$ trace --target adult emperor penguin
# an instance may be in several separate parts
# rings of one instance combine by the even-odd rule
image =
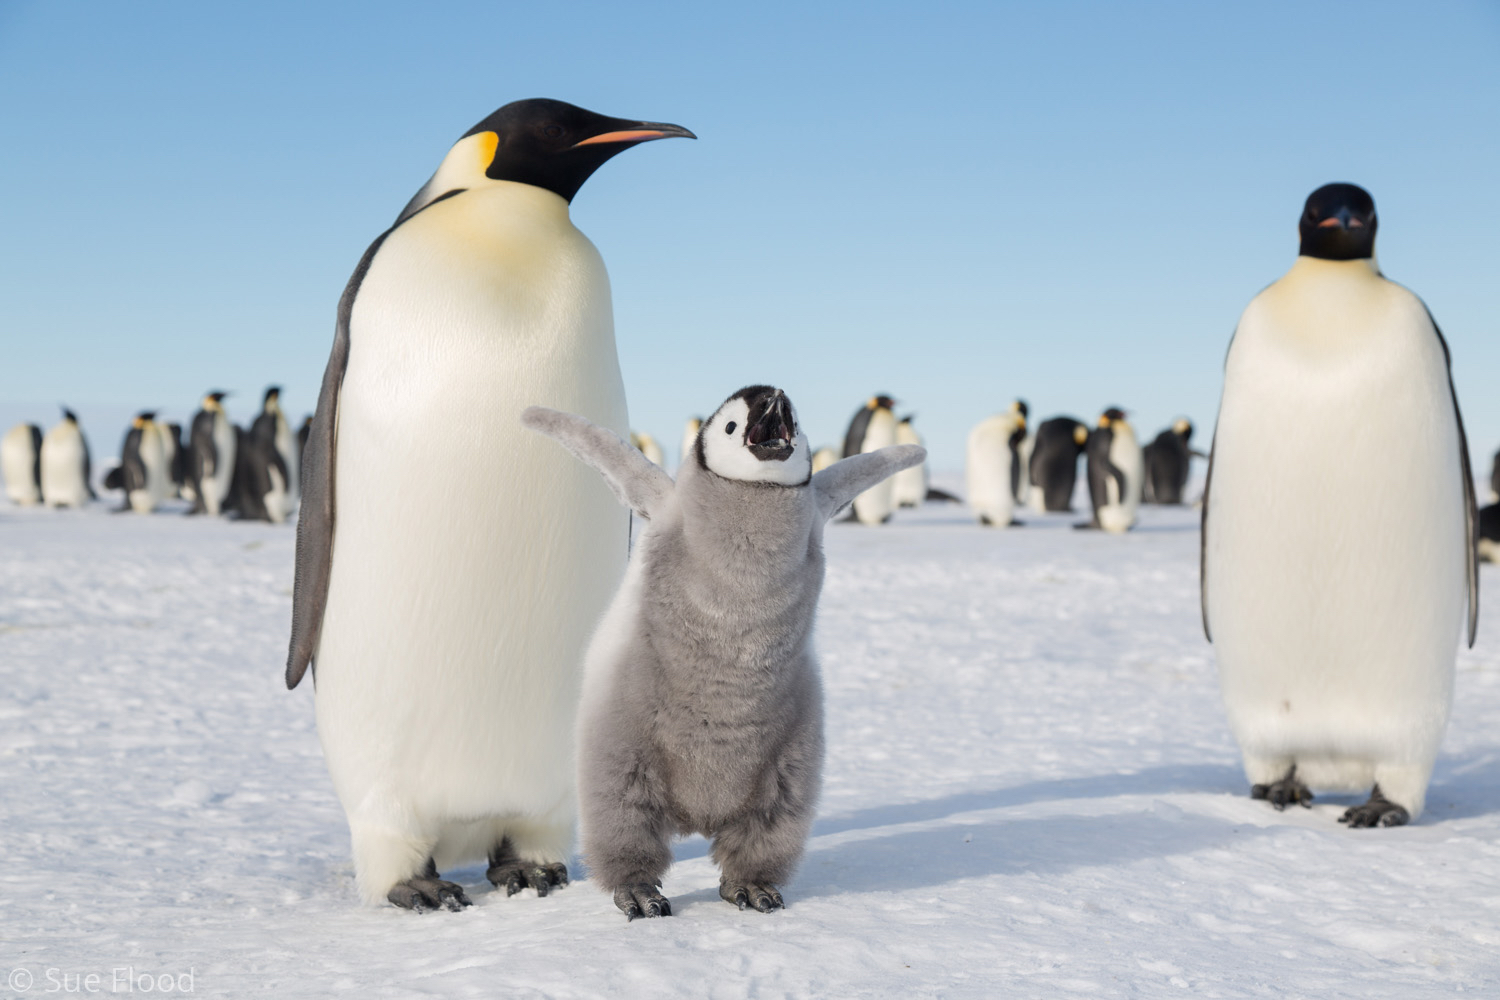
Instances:
[[[1177,419],[1171,427],[1162,431],[1143,450],[1145,465],[1145,476],[1143,484],[1143,502],[1161,505],[1181,505],[1190,472],[1192,454],[1189,444],[1193,431],[1192,423],[1186,419]]]
[[[91,483],[91,460],[88,444],[75,414],[64,406],[62,420],[47,431],[42,441],[40,478],[43,501],[46,506],[82,506],[96,496]]]
[[[735,906],[768,912],[784,905],[779,889],[796,868],[812,825],[820,784],[823,749],[822,693],[812,633],[824,571],[823,537],[825,522],[868,486],[924,459],[921,447],[900,446],[849,458],[816,475],[791,403],[778,388],[751,385],[733,394],[703,426],[693,460],[684,463],[675,483],[610,432],[576,416],[536,406],[523,413],[526,426],[553,437],[601,473],[622,502],[641,515],[643,526],[628,574],[588,650],[579,732],[579,783],[584,853],[594,880],[629,918],[671,915],[670,901],[659,892],[674,834],[701,833],[713,839],[712,856],[721,868],[720,897]]]
[[[893,411],[895,400],[884,394],[872,397],[853,417],[846,433],[843,452],[844,457],[877,451],[897,443],[897,423]],[[851,518],[867,525],[877,525],[888,521],[896,507],[894,482],[888,479],[878,483],[854,500]]]
[[[488,856],[488,878],[509,893],[564,884],[574,825],[573,728],[584,645],[618,582],[627,556],[629,518],[594,474],[518,424],[522,408],[535,402],[576,412],[624,437],[629,426],[613,331],[608,277],[596,248],[569,221],[569,203],[586,179],[613,155],[645,141],[693,134],[680,126],[606,117],[556,100],[526,100],[503,106],[458,139],[434,174],[362,257],[340,301],[335,337],[306,450],[298,533],[293,623],[286,678],[290,688],[315,664],[317,725],[335,788],[347,813],[360,895],[410,908],[459,908],[469,903],[460,885],[440,879],[438,867]]]
[[[38,425],[23,423],[12,427],[0,441],[0,474],[4,478],[7,495],[13,503],[24,506],[32,506],[42,502],[40,464],[42,432]]]
[[[981,524],[1005,528],[1011,525],[1020,463],[1019,447],[1026,435],[1025,415],[1014,406],[1005,412],[989,417],[972,428],[967,439],[965,474],[967,500]]]
[[[1087,425],[1070,416],[1059,416],[1041,422],[1036,431],[1032,454],[1028,464],[1030,481],[1033,486],[1031,497],[1032,507],[1051,512],[1067,512],[1072,510],[1072,497],[1076,486],[1078,461],[1087,443],[1089,432]]]
[[[1032,492],[1032,486],[1030,478],[1030,458],[1034,450],[1035,440],[1035,433],[1029,425],[1029,407],[1025,399],[1016,399],[1011,406],[1011,411],[1021,416],[1022,432],[1015,448],[1018,460],[1014,468],[1012,487],[1016,506],[1023,507],[1028,505]]]
[[[120,511],[132,510],[144,514],[150,513],[173,493],[165,427],[155,422],[155,411],[145,411],[135,417],[122,443],[120,465],[105,484],[124,491],[124,499]]]
[[[682,463],[688,461],[696,445],[697,438],[703,422],[701,417],[695,416],[689,418],[685,423],[679,455],[679,469]]]
[[[1377,215],[1371,195],[1353,184],[1330,184],[1309,195],[1300,220],[1300,254],[1290,271],[1255,297],[1242,315],[1230,346],[1202,516],[1202,598],[1205,632],[1214,644],[1230,727],[1240,744],[1253,796],[1277,806],[1312,800],[1312,789],[1371,791],[1368,801],[1345,812],[1341,820],[1357,827],[1401,825],[1418,816],[1450,709],[1457,645],[1467,610],[1467,638],[1473,644],[1478,606],[1473,485],[1463,426],[1451,379],[1448,347],[1421,299],[1383,277],[1374,258]]]
[[[193,416],[190,433],[188,470],[194,490],[193,513],[207,513],[216,516],[225,510],[231,494],[238,436],[236,427],[230,422],[222,402],[227,393],[222,391],[212,391],[203,398],[201,409]]]
[[[1123,533],[1134,526],[1141,500],[1144,475],[1144,458],[1137,438],[1123,411],[1112,407],[1102,414],[1095,429],[1090,433],[1086,445],[1086,469],[1093,515],[1091,520],[1077,527],[1098,528],[1110,533]]]
[[[893,484],[894,500],[899,507],[908,508],[920,507],[926,498],[928,490],[928,471],[925,461],[897,472],[892,480]],[[896,434],[896,444],[923,446],[923,439],[913,426],[914,414],[902,418],[898,423]]]
[[[648,433],[632,431],[630,435],[631,444],[637,448],[649,461],[661,468],[665,468],[665,459],[660,445],[653,436]]]
[[[286,511],[298,495],[299,485],[299,449],[296,436],[279,404],[280,386],[270,386],[265,390],[262,411],[251,424],[250,433],[253,439],[268,442],[280,458],[277,474],[285,477],[276,498],[268,501],[268,510],[282,509],[282,517],[276,521],[284,520]]]

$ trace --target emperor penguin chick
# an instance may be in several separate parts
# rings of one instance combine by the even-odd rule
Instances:
[[[590,871],[628,918],[671,915],[670,903],[658,890],[671,860],[670,837],[698,832],[713,840],[712,855],[721,870],[720,897],[739,907],[769,912],[784,905],[778,888],[790,878],[803,853],[820,787],[823,752],[822,692],[811,632],[824,573],[822,539],[826,521],[860,493],[926,458],[923,447],[904,445],[858,454],[813,475],[810,450],[789,401],[779,389],[752,385],[733,394],[702,427],[692,454],[674,482],[616,435],[577,416],[533,406],[522,415],[525,426],[553,437],[602,474],[620,500],[645,520],[624,580],[588,651],[577,731],[582,845]]]

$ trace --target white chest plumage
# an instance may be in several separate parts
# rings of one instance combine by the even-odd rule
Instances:
[[[1256,298],[1243,315],[1226,364],[1224,395],[1216,433],[1205,542],[1206,617],[1215,644],[1228,714],[1252,772],[1260,761],[1269,773],[1293,760],[1308,784],[1355,790],[1377,779],[1394,802],[1405,796],[1416,815],[1448,713],[1455,651],[1465,604],[1465,505],[1457,421],[1443,350],[1422,303],[1404,289],[1382,279],[1371,260],[1331,261],[1300,257],[1290,273]]]
[[[65,421],[49,429],[44,438],[41,453],[41,489],[45,504],[50,505],[80,506],[89,499],[88,485],[85,479],[85,445],[82,434],[76,424]]]
[[[1105,489],[1108,502],[1096,512],[1100,527],[1107,531],[1117,533],[1126,531],[1135,524],[1142,494],[1144,478],[1144,462],[1143,453],[1132,427],[1122,419],[1112,423],[1112,438],[1109,451],[1109,463],[1123,474],[1125,482],[1123,497],[1118,482],[1112,475],[1106,478]]]
[[[534,403],[570,410],[624,435],[628,425],[614,342],[607,275],[593,245],[569,223],[564,200],[529,184],[500,183],[433,204],[397,228],[383,243],[359,289],[350,321],[350,354],[337,409],[336,508],[332,569],[316,667],[318,724],[335,785],[350,812],[369,795],[394,796],[423,822],[521,812],[542,814],[571,796],[572,724],[583,647],[621,576],[627,551],[628,518],[597,477],[518,423],[521,410]]]

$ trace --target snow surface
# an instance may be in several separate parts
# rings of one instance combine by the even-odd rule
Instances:
[[[782,913],[738,912],[716,898],[717,875],[699,838],[681,842],[666,887],[677,916],[629,923],[584,880],[549,898],[496,894],[477,867],[444,873],[465,884],[476,905],[459,915],[358,906],[342,816],[320,757],[309,685],[289,694],[281,682],[291,603],[293,530],[175,515],[112,515],[99,503],[84,511],[0,510],[0,955],[1,995],[35,996],[96,973],[97,993],[124,992],[115,975],[193,975],[168,984],[205,995],[571,997],[1416,997],[1500,993],[1500,592],[1491,566],[1478,647],[1460,654],[1455,709],[1422,821],[1408,829],[1348,831],[1335,821],[1351,797],[1280,813],[1250,799],[1220,705],[1211,653],[1198,624],[1196,513],[1147,507],[1139,529],[1123,538],[1068,530],[1075,517],[1027,515],[1024,530],[981,529],[958,507],[929,505],[879,529],[833,525],[819,635],[828,697],[826,789],[813,841]]]

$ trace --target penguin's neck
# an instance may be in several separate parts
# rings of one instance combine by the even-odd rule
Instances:
[[[1339,261],[1300,255],[1285,277],[1296,280],[1326,280],[1332,278],[1363,280],[1373,278],[1379,280],[1382,276],[1377,260],[1373,257]]]

